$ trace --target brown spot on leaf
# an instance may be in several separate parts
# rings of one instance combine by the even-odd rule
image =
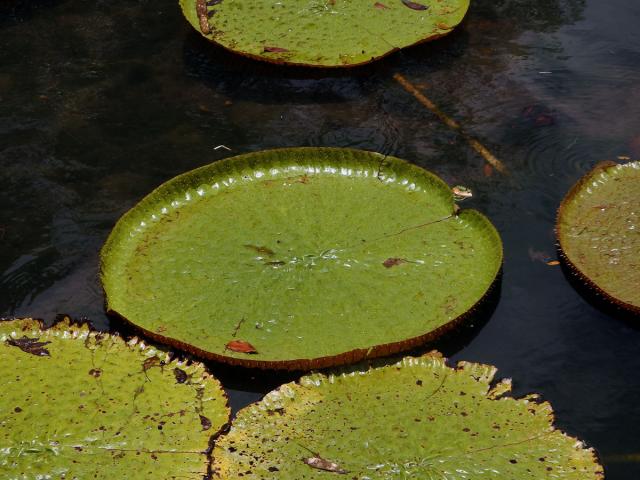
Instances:
[[[173,371],[176,381],[178,384],[182,384],[186,382],[188,378],[188,377],[187,373],[179,368],[175,367]]]
[[[289,52],[289,50],[288,49],[274,46],[265,46],[263,49],[264,52],[272,53],[276,53]]]
[[[429,7],[409,0],[401,0],[404,5],[414,10],[427,10],[428,8]]]
[[[212,424],[210,420],[206,417],[202,415],[199,415],[201,425],[204,431],[208,430],[211,428]]]
[[[389,9],[389,7],[384,4],[379,2],[375,2],[374,5],[375,8],[380,9]]]
[[[92,376],[95,378],[96,378],[100,377],[102,372],[100,369],[94,369],[96,368],[89,370],[88,374]]]
[[[39,338],[29,338],[25,336],[19,339],[10,339],[6,340],[6,344],[20,348],[23,352],[31,354],[37,356],[50,356],[50,353],[44,346],[52,342],[47,341],[45,342],[38,342]]]
[[[160,361],[158,357],[151,357],[146,359],[143,363],[143,371],[145,372],[151,368],[160,364]]]
[[[303,459],[304,463],[313,468],[326,471],[341,474],[345,474],[349,471],[342,469],[337,463],[321,458],[323,457],[316,456]]]
[[[405,263],[409,263],[406,259],[394,257],[390,257],[383,262],[384,267],[389,268]]]
[[[253,250],[258,253],[265,254],[271,256],[275,254],[275,252],[267,247],[263,246],[253,245],[249,244],[245,244],[244,247]]]
[[[437,25],[438,28],[444,30],[450,30],[452,27],[444,23],[440,22]]]
[[[232,340],[226,344],[226,348],[232,351],[240,353],[255,354],[259,352],[249,343],[245,341],[239,340]]]

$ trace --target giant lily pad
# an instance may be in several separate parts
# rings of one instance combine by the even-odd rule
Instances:
[[[96,332],[64,322],[44,331],[40,322],[32,320],[0,321],[0,375],[3,387],[0,393],[0,477],[4,479],[36,480],[41,479],[161,479],[201,480],[208,472],[210,439],[227,423],[229,414],[224,393],[216,380],[206,373],[202,364],[172,360],[164,353],[135,340],[127,343],[117,336]]]
[[[311,479],[330,478],[333,472],[349,479],[518,479],[594,480],[603,478],[603,471],[592,450],[554,428],[551,406],[532,396],[517,400],[504,395],[510,391],[510,381],[503,381],[490,388],[496,370],[492,366],[461,362],[455,370],[447,366],[442,358],[432,354],[419,358],[406,358],[395,365],[327,376],[318,374],[302,377],[298,383],[287,384],[268,394],[262,401],[239,412],[228,434],[215,443],[213,472],[217,478],[270,479],[280,478]]]
[[[288,0],[284,1],[260,0],[249,2],[242,0],[180,0],[183,13],[195,29],[208,39],[240,54],[270,62],[324,67],[351,66],[370,62],[398,49],[446,35],[461,22],[469,6],[469,0]]]
[[[620,165],[613,162],[605,162],[598,165],[573,187],[563,201],[559,210],[557,225],[558,240],[565,259],[576,274],[610,301],[627,310],[640,314],[640,161]]]
[[[253,367],[303,369],[357,361],[363,358],[388,354],[420,345],[455,325],[487,294],[501,268],[502,254],[500,238],[490,222],[475,210],[456,211],[450,188],[433,174],[398,159],[364,151],[322,148],[302,148],[259,152],[221,161],[176,177],[157,189],[119,220],[102,251],[102,278],[109,310],[128,320],[149,336],[207,358]]]

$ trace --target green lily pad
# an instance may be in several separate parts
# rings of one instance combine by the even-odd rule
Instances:
[[[363,151],[326,148],[301,148],[258,152],[220,161],[179,176],[159,187],[119,220],[102,251],[102,276],[108,310],[128,320],[147,335],[206,358],[250,367],[304,369],[358,361],[364,358],[389,354],[423,344],[456,325],[488,292],[501,268],[502,248],[498,234],[486,218],[472,209],[457,212],[449,186],[430,173],[399,159]]]
[[[293,0],[284,1],[259,0],[248,3],[242,0],[179,0],[183,13],[195,29],[208,39],[232,51],[257,59],[275,63],[327,67],[352,66],[371,62],[401,48],[447,35],[462,21],[469,7],[469,0]]]
[[[640,161],[623,164],[604,162],[599,164],[573,187],[564,199],[559,210],[557,224],[557,237],[565,260],[579,277],[614,304],[640,315]]]
[[[406,358],[394,365],[326,376],[317,374],[302,377],[298,383],[289,383],[266,395],[263,400],[240,411],[227,434],[216,443],[213,454],[214,478],[273,479],[278,478],[319,479],[342,473],[348,479],[514,479],[594,480],[603,478],[603,471],[591,449],[554,428],[552,407],[532,396],[519,399],[503,396],[510,391],[510,380],[504,380],[490,387],[496,369],[491,366],[461,362],[456,369],[448,367],[440,356],[432,354],[419,358]]]
[[[0,321],[0,376],[3,386],[0,396],[0,477],[4,479],[36,480],[41,479],[202,479],[208,473],[210,440],[228,422],[229,414],[225,395],[219,383],[206,372],[202,364],[171,360],[168,355],[137,340],[126,342],[119,337],[63,322],[49,329],[43,329],[40,321],[28,320]]]

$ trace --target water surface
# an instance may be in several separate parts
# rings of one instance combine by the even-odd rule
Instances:
[[[51,322],[59,312],[90,319],[100,328],[109,328],[98,278],[98,251],[116,220],[148,191],[177,174],[227,156],[268,148],[290,146],[336,146],[362,148],[392,154],[430,169],[450,183],[466,185],[476,193],[468,204],[485,212],[500,230],[505,244],[504,278],[494,311],[481,331],[464,345],[442,347],[454,358],[497,364],[502,376],[513,377],[516,395],[537,391],[554,405],[560,427],[597,448],[605,462],[608,480],[640,479],[640,464],[631,460],[640,453],[640,329],[591,305],[571,286],[561,268],[546,265],[545,260],[555,258],[554,220],[557,206],[567,189],[596,162],[621,156],[640,158],[640,3],[621,0],[475,0],[463,27],[447,38],[398,53],[374,65],[341,73],[277,68],[236,57],[208,44],[183,20],[176,1],[15,0],[0,7],[0,316],[35,316]],[[445,126],[393,80],[394,73],[401,73],[491,150],[510,170],[508,177],[488,168],[462,137]],[[265,381],[253,372],[249,376],[229,375],[224,377],[236,409],[261,396],[277,379]]]

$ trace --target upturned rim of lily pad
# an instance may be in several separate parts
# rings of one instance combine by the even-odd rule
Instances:
[[[365,360],[393,355],[426,345],[461,326],[483,306],[491,295],[501,278],[504,257],[502,240],[495,226],[485,215],[474,209],[461,209],[455,202],[449,186],[441,179],[430,171],[402,159],[367,150],[331,147],[288,147],[262,150],[225,158],[178,175],[163,183],[138,202],[119,219],[107,239],[100,252],[100,270],[101,284],[105,297],[105,305],[106,313],[139,335],[205,360],[218,362],[232,366],[263,370],[307,371],[352,364]],[[184,185],[190,177],[214,168],[222,171],[229,163],[257,160],[263,155],[292,154],[297,152],[306,153],[318,152],[338,154],[342,152],[359,155],[379,155],[387,165],[394,165],[416,174],[428,177],[449,191],[452,215],[458,215],[464,212],[471,212],[479,216],[489,228],[499,259],[492,275],[493,279],[476,302],[463,313],[444,324],[423,334],[397,341],[361,348],[357,348],[337,354],[312,358],[298,358],[282,360],[261,360],[228,356],[208,351],[186,342],[150,330],[138,325],[111,305],[110,296],[105,284],[105,266],[111,253],[120,236],[125,234],[126,225],[137,213],[138,208],[153,202],[155,198],[175,186]]]
[[[570,256],[563,245],[562,239],[564,234],[563,225],[563,220],[565,212],[569,205],[581,191],[585,187],[591,182],[593,177],[607,171],[608,169],[617,167],[623,164],[610,160],[606,160],[598,163],[575,183],[567,193],[563,199],[557,211],[555,231],[556,236],[557,248],[561,259],[575,277],[586,286],[594,293],[602,298],[610,305],[624,311],[640,316],[640,307],[621,300],[615,297],[593,281],[578,265]]]
[[[242,56],[249,59],[268,63],[274,65],[305,68],[320,69],[347,69],[371,64],[389,56],[399,51],[414,47],[423,44],[448,36],[462,24],[466,18],[470,5],[470,1],[466,1],[466,7],[461,20],[453,25],[443,28],[440,33],[434,33],[426,37],[414,42],[400,47],[389,45],[389,49],[383,53],[372,57],[364,61],[352,63],[340,63],[328,64],[288,61],[286,57],[260,55],[236,49],[231,46],[223,44],[210,36],[213,33],[205,33],[202,28],[190,20],[185,11],[187,3],[193,2],[193,7],[196,11],[199,3],[206,5],[206,0],[179,0],[180,7],[186,20],[194,29],[198,33],[207,40],[212,43],[230,53]],[[373,5],[379,2],[372,2]]]

